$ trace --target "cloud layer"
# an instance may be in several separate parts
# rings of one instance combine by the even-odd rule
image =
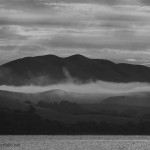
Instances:
[[[58,89],[70,92],[79,93],[92,93],[109,94],[128,94],[142,92],[150,92],[150,85],[146,83],[140,83],[136,82],[130,83],[116,83],[100,81],[96,81],[98,82],[91,82],[84,84],[76,84],[72,82],[68,82],[54,85],[48,86],[35,86],[31,85],[27,86],[21,86],[17,87],[13,86],[8,86],[4,85],[0,86],[0,90],[10,91],[14,92],[31,93],[43,92],[52,90],[57,89]]]
[[[0,64],[4,63],[8,61],[22,57],[49,54],[53,54],[65,56],[77,53],[81,53],[90,57],[95,57],[109,59],[119,62],[121,61],[148,65],[150,61],[150,2],[147,0],[77,0],[7,0],[1,0],[0,3]]]

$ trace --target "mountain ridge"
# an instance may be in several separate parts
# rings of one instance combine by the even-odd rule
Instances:
[[[150,68],[145,66],[121,63],[115,63],[108,60],[100,59],[93,59],[77,54],[65,58],[59,57],[55,55],[50,55],[30,57],[21,58],[7,63],[0,66],[0,85],[13,85],[17,86],[26,85],[51,85],[60,83],[68,81],[70,76],[73,82],[81,83],[94,82],[101,80],[101,81],[121,83],[140,82],[146,82],[150,83]]]

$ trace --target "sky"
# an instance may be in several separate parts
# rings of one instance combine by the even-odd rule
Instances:
[[[150,0],[0,0],[0,65],[12,60],[28,56],[55,54],[63,57],[79,53],[91,58],[99,58],[111,60],[115,62],[125,62],[150,66]]]

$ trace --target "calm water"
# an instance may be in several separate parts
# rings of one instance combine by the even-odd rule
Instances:
[[[150,150],[150,137],[148,136],[0,136],[0,150]]]

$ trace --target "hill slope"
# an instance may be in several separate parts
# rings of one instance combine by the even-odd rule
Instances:
[[[137,81],[138,82],[150,82],[150,68],[145,66],[137,65],[126,64],[120,63],[122,64],[116,64],[112,62],[107,60],[97,59],[92,59],[79,55],[74,55],[69,57],[63,58],[58,57],[54,55],[45,55],[47,56],[28,57],[19,59],[5,64],[0,67],[0,85],[32,85],[49,85],[53,84],[72,80],[71,81],[80,83],[90,81],[94,81],[99,80],[115,82],[124,82],[124,83]]]

